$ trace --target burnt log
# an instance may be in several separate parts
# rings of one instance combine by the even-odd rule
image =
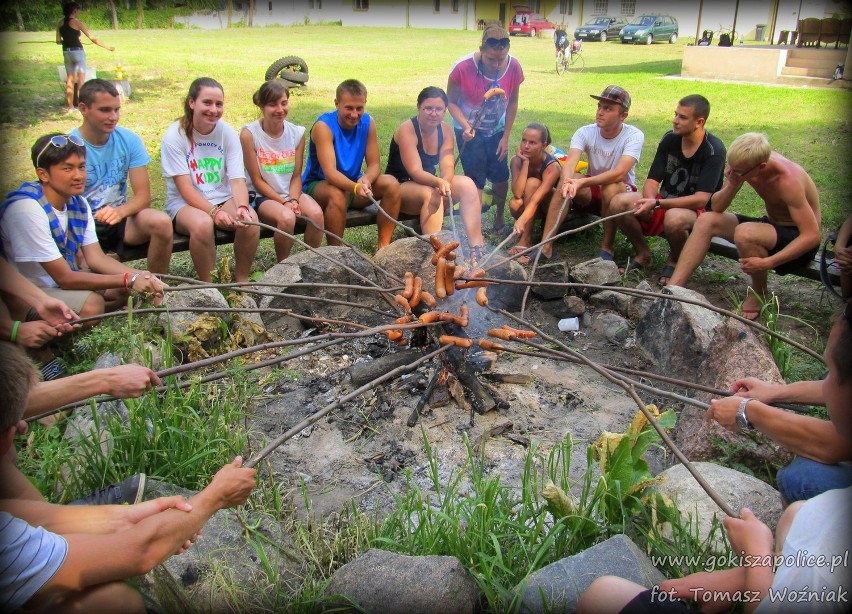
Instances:
[[[474,411],[482,415],[497,408],[497,402],[479,380],[476,372],[467,358],[467,353],[473,350],[465,351],[457,347],[452,347],[445,354],[452,370],[465,390]],[[465,330],[451,322],[446,322],[442,326],[448,335],[467,337]]]
[[[424,356],[424,352],[417,350],[405,350],[388,354],[374,360],[354,364],[348,369],[350,374],[352,384],[356,388],[373,381],[386,374],[398,367],[410,364]]]

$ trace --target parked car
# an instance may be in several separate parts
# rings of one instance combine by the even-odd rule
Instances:
[[[532,12],[529,6],[523,5],[513,5],[513,8],[516,12],[511,21],[508,28],[510,36],[521,34],[535,37],[538,32],[548,29],[552,30],[556,30],[556,25],[537,13]]]
[[[622,43],[640,43],[651,44],[657,41],[667,41],[672,44],[676,42],[679,32],[677,19],[670,15],[660,14],[645,14],[635,18],[620,31],[620,38]]]
[[[574,38],[584,40],[599,40],[604,42],[609,38],[618,37],[622,28],[629,23],[624,17],[618,16],[598,16],[591,19],[574,31]]]

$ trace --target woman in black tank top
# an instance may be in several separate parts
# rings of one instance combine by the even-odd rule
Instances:
[[[68,2],[63,5],[63,18],[58,24],[56,32],[56,43],[62,46],[66,73],[66,112],[73,112],[77,107],[79,89],[85,81],[86,65],[86,57],[80,39],[81,33],[86,35],[93,43],[110,51],[114,51],[114,47],[108,47],[92,35],[78,18],[81,8],[77,2]]]
[[[448,197],[459,204],[462,219],[466,228],[471,257],[478,261],[484,242],[481,230],[481,203],[478,191],[470,178],[455,174],[454,146],[455,141],[452,129],[443,120],[447,106],[447,97],[443,90],[437,87],[427,87],[419,94],[417,103],[418,115],[400,124],[391,142],[386,172],[396,177],[401,185],[401,211],[411,214],[419,214],[422,231],[425,235],[441,231],[444,216],[450,213],[448,206]]]

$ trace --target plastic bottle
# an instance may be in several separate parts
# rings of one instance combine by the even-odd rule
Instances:
[[[123,75],[123,68],[122,63],[120,59],[117,59],[117,63],[115,71],[116,71],[116,79],[119,80],[123,80],[124,76]]]

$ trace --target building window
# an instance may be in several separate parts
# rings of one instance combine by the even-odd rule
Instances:
[[[369,0],[354,0],[354,10],[359,11],[367,11],[369,8]]]
[[[434,0],[434,12],[436,13],[440,13],[441,5],[441,0]]]
[[[322,8],[322,0],[309,0],[308,5],[309,10],[321,10]]]
[[[631,16],[635,15],[635,0],[621,0],[621,14],[627,16]]]
[[[452,13],[457,14],[459,11],[459,1],[457,0],[452,0],[451,5],[451,7]]]
[[[559,7],[559,13],[564,16],[565,15],[573,15],[573,0],[560,0]]]
[[[595,0],[593,8],[593,15],[608,15],[608,0]]]

